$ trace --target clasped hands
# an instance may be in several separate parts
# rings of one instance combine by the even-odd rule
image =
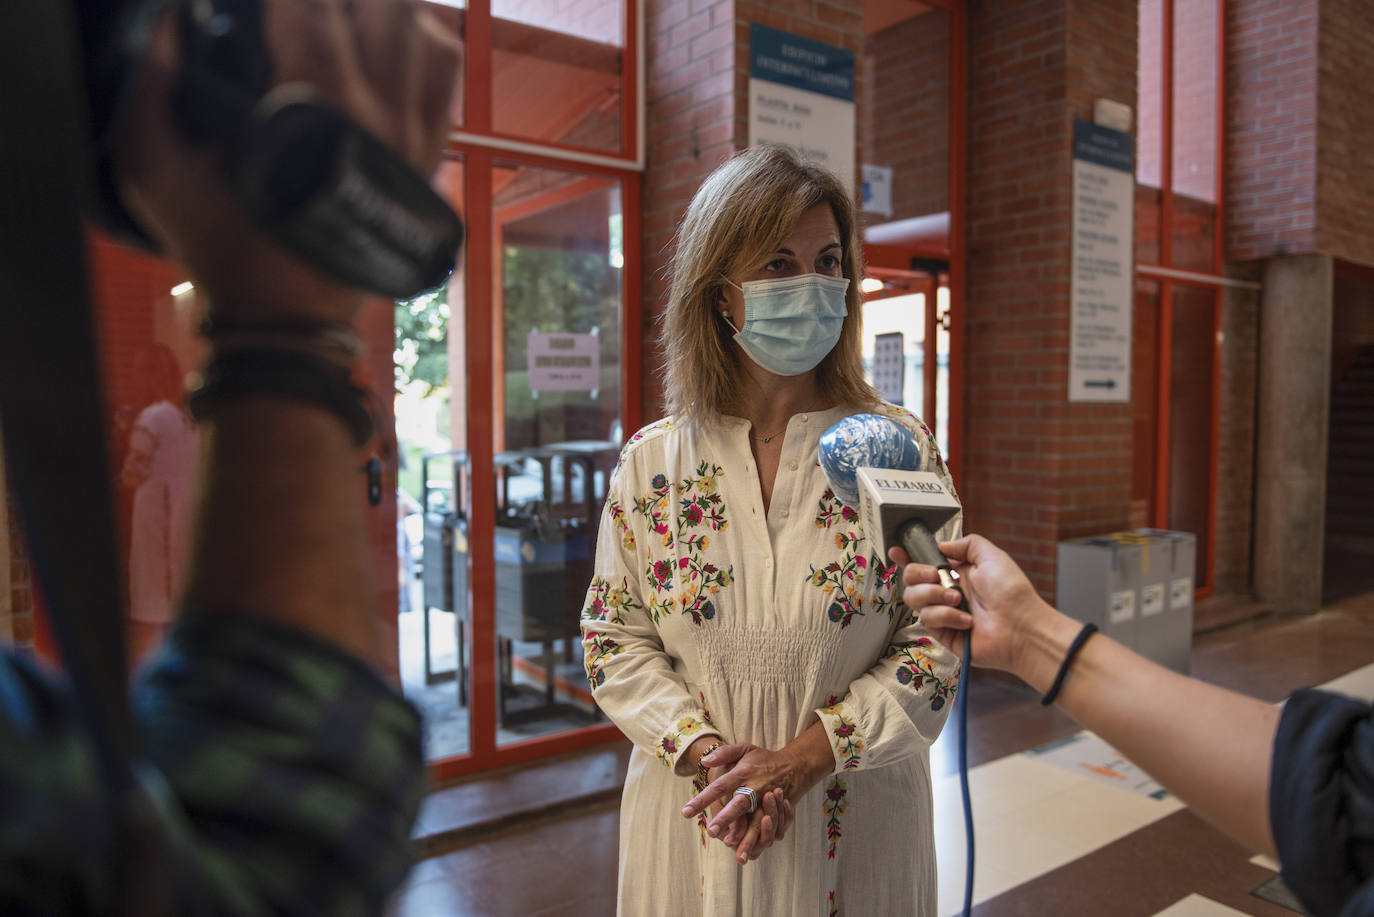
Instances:
[[[708,813],[707,833],[736,851],[736,860],[741,865],[758,858],[762,851],[783,838],[795,817],[789,791],[793,786],[793,763],[787,754],[748,743],[734,743],[717,747],[700,759],[700,764],[708,768],[708,785],[684,806],[682,813],[687,819]],[[757,794],[758,805],[751,814],[749,798],[734,793],[741,787],[754,788]]]

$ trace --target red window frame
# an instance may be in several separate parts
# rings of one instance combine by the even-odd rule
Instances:
[[[643,160],[641,121],[641,0],[624,0],[625,65],[622,80],[622,157],[568,145],[542,144],[492,131],[492,21],[490,0],[473,0],[465,11],[464,123],[452,132],[446,153],[463,161],[465,218],[468,225],[466,263],[477,268],[465,271],[465,362],[467,414],[470,591],[474,612],[470,617],[469,749],[463,754],[429,761],[430,778],[436,782],[610,742],[623,736],[614,724],[601,724],[498,746],[495,609],[495,442],[502,419],[496,384],[499,328],[494,285],[494,208],[492,176],[496,161],[620,178],[623,225],[621,412],[626,433],[642,426],[642,305],[641,196]]]

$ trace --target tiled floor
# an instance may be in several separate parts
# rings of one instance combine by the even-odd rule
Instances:
[[[1295,913],[1251,894],[1274,877],[1274,872],[1171,798],[1155,799],[1073,773],[1024,752],[1078,734],[1078,727],[1057,710],[1043,708],[1028,690],[990,676],[972,680],[969,743],[977,848],[974,913],[980,917],[1067,915],[1126,917],[1281,917]],[[535,775],[512,774],[464,788],[463,800],[436,801],[427,813],[431,823],[454,818],[526,792],[520,786],[579,784],[588,795],[584,806],[561,804],[557,811],[503,827],[501,814],[488,812],[484,826],[454,836],[463,847],[421,862],[391,908],[391,917],[440,917],[468,915],[551,917],[613,915],[619,812],[609,786],[621,777],[624,748],[614,746],[585,759],[569,759]],[[1312,617],[1289,619],[1270,616],[1202,636],[1194,647],[1194,675],[1276,703],[1297,687],[1337,681],[1332,687],[1368,699],[1374,690],[1374,592],[1339,600]],[[962,893],[964,842],[953,756],[955,733],[953,721],[933,751],[942,914],[954,913]]]

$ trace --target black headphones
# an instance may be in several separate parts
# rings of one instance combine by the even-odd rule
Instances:
[[[169,1],[176,4],[182,59],[173,92],[173,121],[188,142],[216,150],[227,186],[262,231],[321,271],[343,281],[392,298],[408,298],[442,283],[453,268],[463,237],[463,224],[455,213],[399,155],[307,88],[271,87],[272,65],[265,38],[260,0],[136,0],[94,44],[86,22],[87,86],[95,135],[96,185],[93,203],[97,220],[126,240],[150,249],[155,246],[120,202],[113,178],[113,154],[128,98],[136,91],[153,26]]]

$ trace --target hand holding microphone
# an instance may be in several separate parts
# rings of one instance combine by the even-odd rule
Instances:
[[[980,666],[1001,669],[1024,676],[1019,667],[1024,643],[1034,635],[1056,625],[1071,634],[1078,626],[1043,601],[1013,559],[988,540],[975,534],[937,545],[943,556],[954,562],[961,587],[956,591],[941,584],[936,568],[918,563],[907,564],[903,572],[903,602],[919,615],[920,621],[934,637],[956,654],[961,652],[965,632],[972,630],[972,656]],[[899,548],[888,555],[896,562],[904,561]]]

